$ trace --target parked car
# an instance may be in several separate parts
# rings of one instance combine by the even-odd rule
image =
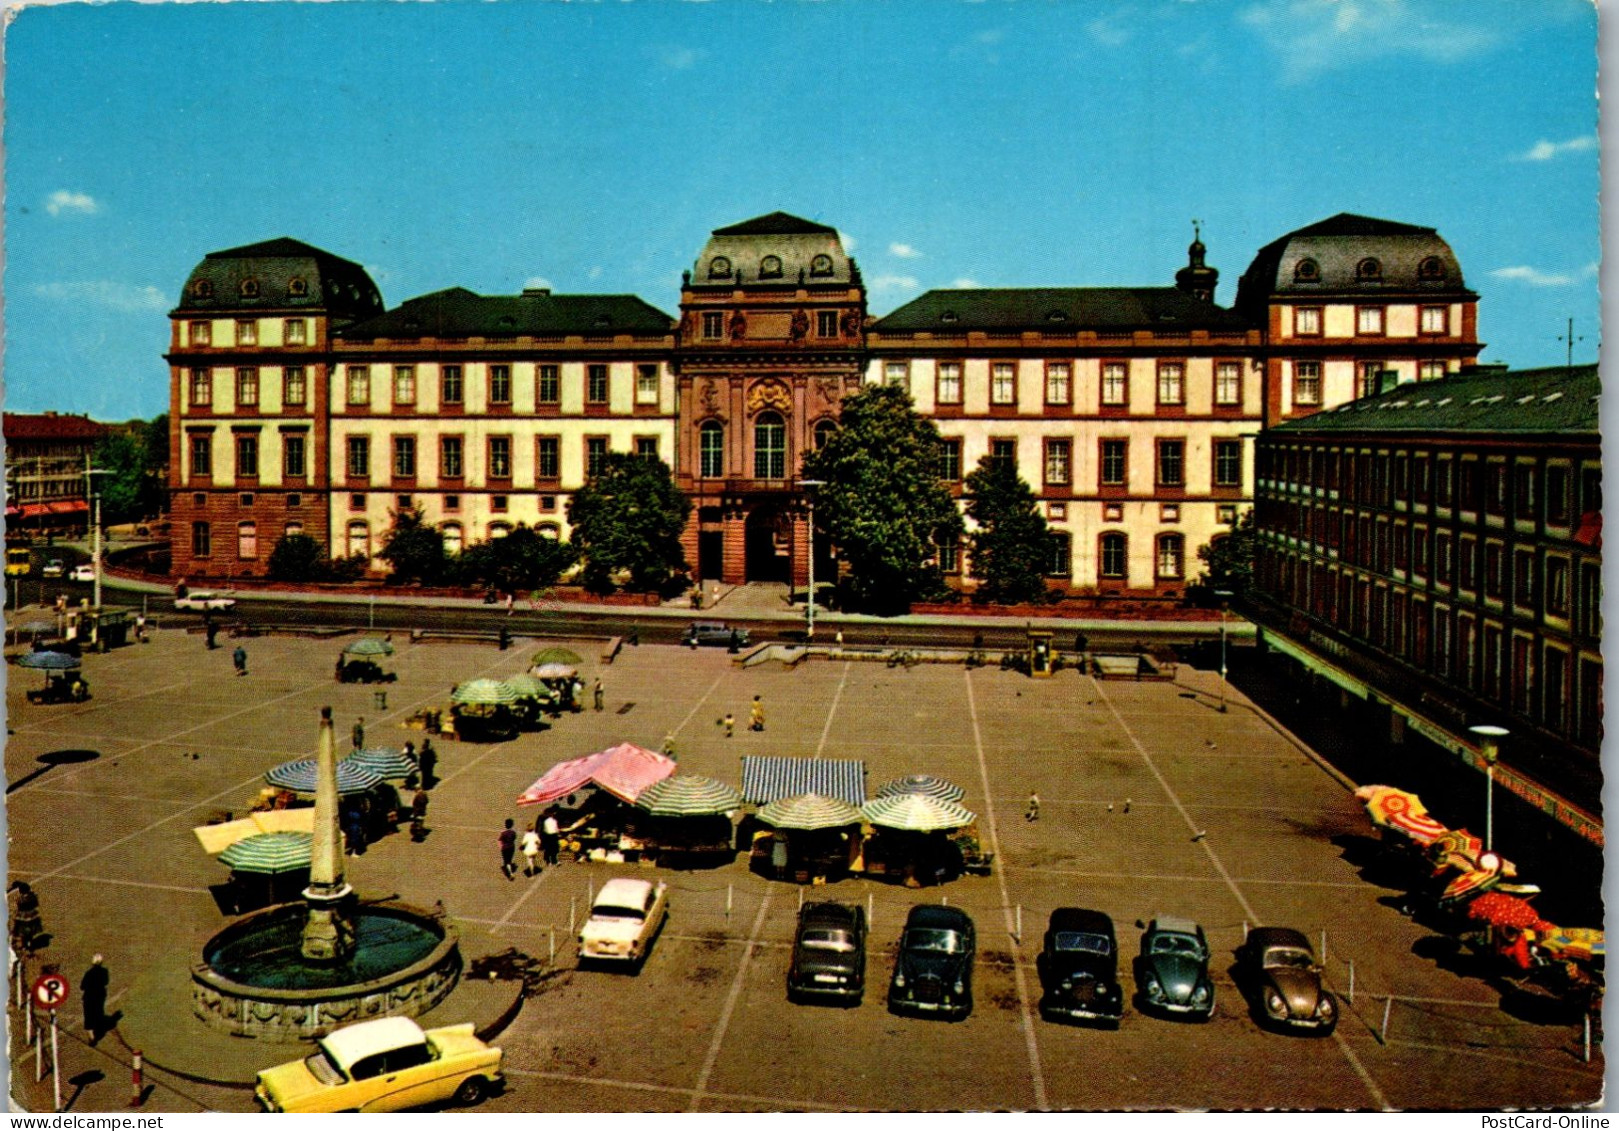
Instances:
[[[734,643],[737,647],[746,647],[750,641],[749,633],[745,629],[718,621],[695,621],[688,626],[681,642],[695,649],[698,645],[729,647]]]
[[[1117,974],[1117,948],[1114,927],[1109,916],[1099,911],[1074,908],[1058,908],[1051,913],[1041,955],[1036,963],[1043,989],[1039,1009],[1045,1020],[1072,1020],[1117,1025],[1123,1013],[1123,997]]]
[[[59,578],[63,576],[65,571],[65,566],[63,560],[59,558],[52,558],[45,563],[42,569],[42,576],[48,578]]]
[[[644,960],[655,937],[668,915],[668,893],[666,884],[637,879],[615,878],[607,882],[596,896],[589,916],[578,936],[578,956],[581,961],[602,960],[639,966]]]
[[[866,955],[866,919],[863,907],[833,902],[806,903],[800,910],[792,957],[787,977],[788,1000],[828,999],[858,1006],[863,996]]]
[[[236,601],[232,598],[214,591],[204,590],[196,590],[175,598],[174,606],[177,611],[227,611],[235,607]]]
[[[472,1022],[424,1031],[409,1018],[390,1017],[343,1027],[318,1040],[313,1055],[259,1072],[254,1095],[263,1107],[270,1112],[324,1113],[345,1111],[394,1112],[451,1099],[465,1105],[475,1104],[502,1084],[503,1051],[476,1038]]]
[[[1244,943],[1238,950],[1237,979],[1249,992],[1256,1019],[1275,1028],[1306,1031],[1325,1036],[1335,1029],[1338,1016],[1337,1004],[1332,994],[1323,987],[1321,970],[1306,935],[1288,928],[1260,927],[1250,930]]]
[[[911,908],[902,936],[888,995],[888,1009],[894,1013],[935,1013],[953,1020],[965,1019],[972,1011],[972,975],[976,936],[971,918],[960,909],[946,905],[921,905]]]
[[[95,569],[92,563],[82,563],[73,567],[69,575],[69,580],[76,582],[93,582],[95,578]]]
[[[1163,916],[1145,924],[1135,965],[1135,978],[1141,1006],[1155,1011],[1207,1020],[1215,1009],[1215,991],[1209,972],[1210,951],[1203,929],[1191,919]]]

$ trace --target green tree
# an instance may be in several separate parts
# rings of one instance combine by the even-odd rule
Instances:
[[[1036,497],[1011,464],[987,454],[965,481],[967,502],[965,511],[977,527],[970,536],[971,576],[980,581],[979,595],[986,600],[1004,604],[1044,601],[1048,594],[1045,576],[1052,556],[1046,519],[1039,513]]]
[[[1198,557],[1205,564],[1198,583],[1211,591],[1216,590],[1228,591],[1240,598],[1249,597],[1253,583],[1254,566],[1257,543],[1253,508],[1247,508],[1231,526],[1229,533],[1215,536],[1210,542],[1198,549]]]
[[[959,537],[964,527],[956,505],[939,479],[940,444],[936,426],[916,413],[904,389],[873,384],[843,401],[840,428],[803,461],[803,477],[825,483],[816,490],[816,520],[851,569],[846,591],[852,604],[874,612],[903,613],[914,601],[941,595],[946,589],[937,562],[937,547],[943,539]]]
[[[690,502],[675,486],[668,466],[658,459],[627,453],[609,453],[586,485],[572,496],[567,513],[573,529],[572,541],[584,560],[583,579],[586,588],[599,593],[611,592],[621,581],[632,591],[660,590],[677,571],[688,568],[679,539],[692,509]]]
[[[94,467],[109,473],[96,477],[96,488],[100,497],[103,524],[114,525],[150,517],[163,512],[166,495],[165,469],[167,465],[168,419],[166,413],[148,422],[137,421],[106,436],[98,444],[92,457]]]
[[[423,510],[418,506],[393,513],[393,522],[378,556],[389,563],[393,571],[393,580],[431,585],[440,583],[446,574],[447,562],[442,532],[425,521]]]
[[[506,535],[471,547],[461,554],[460,568],[464,579],[510,593],[553,586],[577,560],[576,550],[565,542],[540,534],[523,524]]]
[[[299,533],[282,535],[273,546],[268,563],[269,574],[272,579],[297,583],[306,583],[324,580],[331,575],[331,566],[327,559],[324,546],[311,535]]]

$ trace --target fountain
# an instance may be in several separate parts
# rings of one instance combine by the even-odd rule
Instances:
[[[456,987],[462,968],[458,931],[440,916],[396,901],[362,903],[346,880],[338,808],[336,745],[330,706],[322,708],[317,750],[317,779],[310,878],[302,903],[285,904],[243,917],[213,936],[204,947],[202,963],[192,968],[192,1011],[206,1026],[233,1036],[285,1041],[321,1036],[339,1026],[383,1016],[415,1016],[433,1008]]]

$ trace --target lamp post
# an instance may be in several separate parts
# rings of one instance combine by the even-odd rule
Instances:
[[[1232,591],[1216,589],[1213,594],[1220,599],[1220,625],[1220,695],[1219,710],[1222,714],[1227,712],[1227,697],[1226,693],[1228,669],[1227,662],[1227,611],[1229,599],[1234,595]]]
[[[806,490],[808,538],[807,602],[806,609],[807,626],[806,631],[806,643],[813,643],[816,595],[815,590],[814,531],[814,490],[825,485],[825,481],[810,479],[799,480],[799,486]]]
[[[101,504],[99,492],[96,488],[94,476],[112,474],[108,469],[87,468],[84,474],[88,481],[92,500],[92,515],[91,548],[93,568],[93,589],[92,606],[99,610],[101,606],[102,572],[101,527]]]
[[[1486,851],[1493,851],[1493,787],[1494,769],[1499,757],[1499,741],[1510,733],[1503,727],[1492,725],[1480,725],[1469,728],[1470,733],[1479,736],[1482,754],[1485,759],[1486,785],[1485,831],[1484,846]]]

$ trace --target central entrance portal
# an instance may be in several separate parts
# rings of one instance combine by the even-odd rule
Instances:
[[[788,515],[780,505],[759,507],[748,514],[745,528],[746,550],[746,580],[750,582],[788,582],[790,574],[791,525]]]

